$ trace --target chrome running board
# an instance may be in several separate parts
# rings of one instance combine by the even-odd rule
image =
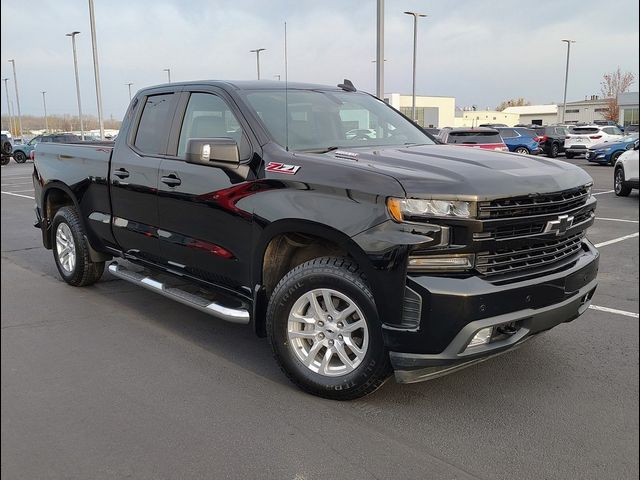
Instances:
[[[176,286],[172,286],[167,283],[155,278],[145,272],[139,272],[129,269],[122,265],[114,261],[108,265],[108,269],[111,274],[121,279],[140,286],[183,304],[220,319],[228,322],[242,324],[248,324],[250,320],[250,314],[246,308],[231,308],[223,305],[217,301],[212,300],[200,294],[190,292]]]

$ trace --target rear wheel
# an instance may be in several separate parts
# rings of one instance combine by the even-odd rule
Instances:
[[[352,261],[346,258],[325,257],[311,260],[293,269],[281,280],[271,296],[267,312],[267,334],[276,359],[283,371],[291,381],[302,389],[317,396],[338,400],[349,400],[364,396],[374,391],[382,385],[391,372],[388,354],[384,347],[381,328],[372,294],[362,273]]]
[[[616,195],[625,197],[629,195],[632,189],[626,184],[625,179],[624,172],[623,168],[620,167],[616,169],[614,176],[614,190]]]
[[[27,159],[27,157],[25,153],[21,151],[16,151],[13,156],[15,161],[20,164],[25,163]]]
[[[58,271],[65,282],[73,286],[88,286],[99,280],[104,270],[104,262],[93,262],[90,257],[89,249],[79,217],[74,207],[62,207],[55,214],[52,224],[52,242],[54,258]]]
[[[525,147],[517,147],[514,151],[515,153],[522,154],[528,154],[530,153],[528,149]]]
[[[566,152],[565,155],[567,159],[571,159],[574,158],[575,154],[570,152]]]
[[[8,156],[2,156],[1,159],[1,165],[7,165],[10,161],[10,157]]]
[[[555,158],[558,156],[559,152],[559,148],[558,144],[554,143],[553,143],[550,148],[548,155],[551,158]]]

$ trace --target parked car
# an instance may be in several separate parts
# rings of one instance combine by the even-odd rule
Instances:
[[[115,145],[41,143],[36,147],[33,177],[37,224],[62,279],[72,286],[91,285],[101,277],[107,261],[110,274],[225,321],[250,325],[258,335],[267,336],[277,362],[291,381],[309,393],[342,401],[367,395],[383,384],[393,370],[399,382],[414,382],[437,377],[516,347],[537,334],[579,317],[588,307],[597,285],[599,254],[585,234],[595,217],[596,200],[590,193],[592,179],[583,169],[563,162],[436,144],[416,125],[387,104],[345,82],[336,88],[296,83],[286,95],[284,82],[198,82],[168,84],[139,90],[129,107]],[[365,141],[345,138],[341,118],[354,112],[381,128],[380,136]],[[486,129],[466,136],[498,141],[498,131]]]
[[[634,133],[638,133],[639,131],[639,125],[637,124],[630,124],[625,127],[625,133],[627,134]]]
[[[25,144],[17,145],[14,146],[14,160],[18,163],[23,163],[31,157],[31,152],[35,149],[37,144],[42,142],[63,143],[71,143],[81,141],[81,138],[77,135],[69,133],[62,133],[60,134],[50,134],[40,135],[35,137]]]
[[[606,165],[615,165],[618,159],[624,152],[633,148],[638,145],[638,134],[633,135],[627,135],[623,137],[618,141],[598,144],[588,148],[587,159],[590,162]]]
[[[600,143],[617,141],[623,137],[622,131],[617,126],[609,126],[590,125],[586,126],[575,126],[566,137],[565,142],[565,154],[566,158],[570,159],[577,155],[587,154],[588,148]]]
[[[566,137],[569,132],[568,128],[564,126],[535,126],[533,128],[537,135],[542,152],[551,158],[556,158],[560,153],[564,152],[564,146]]]
[[[424,127],[423,130],[427,133],[433,136],[433,137],[437,137],[439,134],[441,130],[438,128],[428,127]]]
[[[1,141],[0,145],[1,151],[1,165],[7,165],[10,161],[12,154],[12,144],[10,138],[4,132],[1,136]]]
[[[510,152],[522,154],[538,154],[540,151],[540,146],[537,133],[533,130],[528,128],[516,127],[508,128],[496,128]]]
[[[628,196],[631,192],[632,189],[639,189],[639,148],[637,142],[634,147],[634,148],[623,153],[618,159],[615,165],[614,174],[614,189],[617,196]]]
[[[499,131],[493,128],[488,128],[445,128],[440,131],[439,138],[443,143],[499,151],[509,151],[500,135]]]
[[[499,123],[485,123],[487,124],[481,124],[477,126],[479,127],[490,128],[494,128],[509,127],[505,124]]]

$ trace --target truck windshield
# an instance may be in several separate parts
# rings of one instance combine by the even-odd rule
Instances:
[[[285,95],[285,90],[258,90],[246,92],[247,104],[253,109],[275,142],[296,151],[313,151],[322,152],[337,148],[400,145],[435,144],[432,140],[416,126],[382,102],[367,94],[356,92],[309,90],[291,90]],[[285,102],[288,102],[288,122],[286,121]]]

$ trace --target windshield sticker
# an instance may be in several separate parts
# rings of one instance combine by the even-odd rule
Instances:
[[[283,164],[278,162],[270,162],[266,167],[266,171],[274,172],[291,175],[295,175],[300,168],[300,166],[294,165]]]

